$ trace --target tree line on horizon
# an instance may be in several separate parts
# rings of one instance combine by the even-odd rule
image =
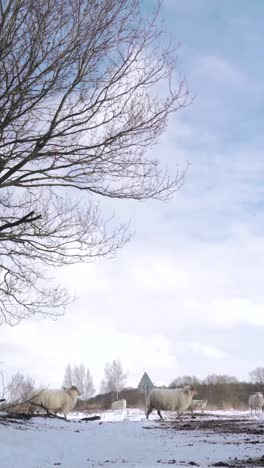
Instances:
[[[5,383],[5,378],[3,370],[0,373],[0,398],[4,398],[11,403],[15,402],[19,403],[28,400],[32,392],[36,387],[34,379],[29,376],[25,376],[21,372],[17,372],[11,376],[9,380]],[[69,362],[65,369],[61,387],[64,388],[68,388],[73,385],[77,386],[81,393],[81,398],[85,400],[89,399],[96,391],[90,369],[83,364],[77,365],[71,365]],[[101,382],[100,387],[100,392],[105,393],[112,392],[117,396],[119,391],[121,391],[125,386],[127,375],[123,370],[123,367],[120,360],[116,359],[111,362],[106,362],[104,369],[104,377]],[[44,387],[42,385],[37,387]]]
[[[204,379],[200,379],[195,376],[179,376],[172,380],[168,386],[162,385],[163,388],[173,388],[182,387],[186,385],[194,385],[198,391],[198,397],[207,399],[209,405],[216,406],[223,409],[227,404],[237,407],[242,403],[246,404],[248,399],[249,394],[259,391],[264,391],[264,367],[259,366],[249,372],[249,381],[240,381],[234,376],[226,374],[210,374]],[[98,397],[108,394],[111,401],[123,397],[124,392],[128,395],[127,398],[131,398],[132,405],[136,404],[138,390],[132,387],[126,386],[128,373],[124,371],[121,361],[117,359],[106,363],[104,369],[104,377],[101,382]],[[70,363],[66,366],[62,383],[62,388],[68,388],[73,385],[76,385],[82,394],[80,399],[86,401],[92,398],[95,393],[95,388],[90,370],[84,364],[76,365],[71,365]],[[19,403],[27,400],[35,387],[35,383],[33,379],[18,372],[13,375],[5,385],[3,370],[1,371],[1,380],[2,386],[0,397],[5,399],[11,403],[15,402]]]

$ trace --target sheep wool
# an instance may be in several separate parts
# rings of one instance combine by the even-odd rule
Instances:
[[[45,409],[49,412],[58,413],[62,413],[66,417],[69,412],[74,408],[77,399],[80,394],[79,390],[76,386],[72,386],[67,390],[58,390],[44,389],[35,391],[32,396],[30,400],[30,406],[29,411],[31,414],[35,411],[41,407]]]
[[[194,398],[191,402],[190,407],[191,412],[193,413],[194,410],[201,410],[203,413],[205,406],[206,408],[207,402],[207,398],[206,400],[202,399],[201,400],[195,399]]]
[[[194,388],[188,385],[183,388],[171,389],[154,389],[150,392],[147,405],[147,420],[150,413],[155,409],[162,420],[163,418],[160,412],[162,410],[177,411],[179,415],[185,411],[189,407],[193,397],[197,392]]]
[[[111,406],[112,410],[122,410],[126,409],[127,405],[127,401],[125,399],[121,399],[121,400],[114,401]]]

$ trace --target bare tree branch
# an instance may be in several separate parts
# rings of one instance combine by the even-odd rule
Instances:
[[[159,161],[152,157],[151,150],[165,130],[169,115],[188,105],[191,101],[184,81],[175,74],[177,48],[163,45],[162,33],[157,25],[159,6],[148,20],[141,14],[142,0],[47,0],[41,3],[34,0],[0,0],[0,323],[14,324],[35,314],[54,316],[60,315],[71,299],[63,287],[48,279],[50,267],[57,267],[78,262],[88,262],[100,257],[111,257],[129,240],[131,233],[126,223],[113,227],[113,220],[105,220],[99,205],[100,197],[140,200],[153,199],[168,200],[183,184],[186,168],[177,171],[172,177],[160,168]]]
[[[33,211],[14,222],[10,222],[0,226],[0,232],[9,228],[10,228],[26,223],[30,223],[37,220],[41,218],[41,215],[33,216],[35,212]]]

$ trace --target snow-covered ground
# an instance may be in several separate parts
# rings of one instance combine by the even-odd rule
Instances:
[[[194,419],[187,413],[181,421],[175,421],[175,416],[169,413],[164,414],[166,422],[160,422],[155,413],[147,422],[143,410],[128,409],[123,411],[108,411],[100,413],[101,421],[79,421],[88,414],[73,413],[68,421],[53,419],[35,418],[27,422],[14,422],[7,425],[0,424],[0,468],[44,468],[58,466],[65,468],[83,468],[104,466],[127,467],[161,467],[165,465],[184,466],[198,465],[205,467],[221,462],[227,464],[221,466],[256,466],[249,459],[260,459],[264,454],[264,414],[252,418],[249,412],[227,411],[207,412],[203,415],[196,415]],[[243,464],[236,464],[239,460],[243,460]],[[245,465],[244,460],[250,461]]]

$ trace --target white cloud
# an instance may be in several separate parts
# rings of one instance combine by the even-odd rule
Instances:
[[[249,324],[257,326],[259,325],[264,326],[264,306],[263,302],[260,304],[256,304],[252,301],[246,298],[240,297],[241,298],[228,299],[220,301],[216,304],[212,303],[211,307],[214,313],[214,321],[218,324],[229,327],[242,323]]]
[[[91,263],[92,264],[77,264],[68,266],[65,268],[60,270],[58,274],[60,281],[68,288],[72,291],[77,290],[79,294],[84,292],[91,291],[91,293],[98,292],[105,292],[108,288],[108,282],[106,276],[104,279],[98,275],[98,270],[95,264]]]
[[[230,87],[244,87],[248,85],[248,82],[243,72],[235,65],[223,57],[210,55],[206,56],[202,55],[204,56],[196,57],[194,64],[194,74],[205,78],[207,82],[213,81],[214,83],[219,82],[222,84],[226,84]]]
[[[191,349],[196,352],[207,358],[211,358],[213,359],[224,358],[228,357],[228,353],[215,347],[197,343],[194,343],[190,345],[190,347]]]
[[[174,262],[164,256],[159,258],[159,253],[155,255],[144,256],[144,254],[133,263],[131,274],[133,287],[140,290],[140,289],[169,290],[178,287],[183,287],[186,281],[186,274],[184,269],[177,267]]]

